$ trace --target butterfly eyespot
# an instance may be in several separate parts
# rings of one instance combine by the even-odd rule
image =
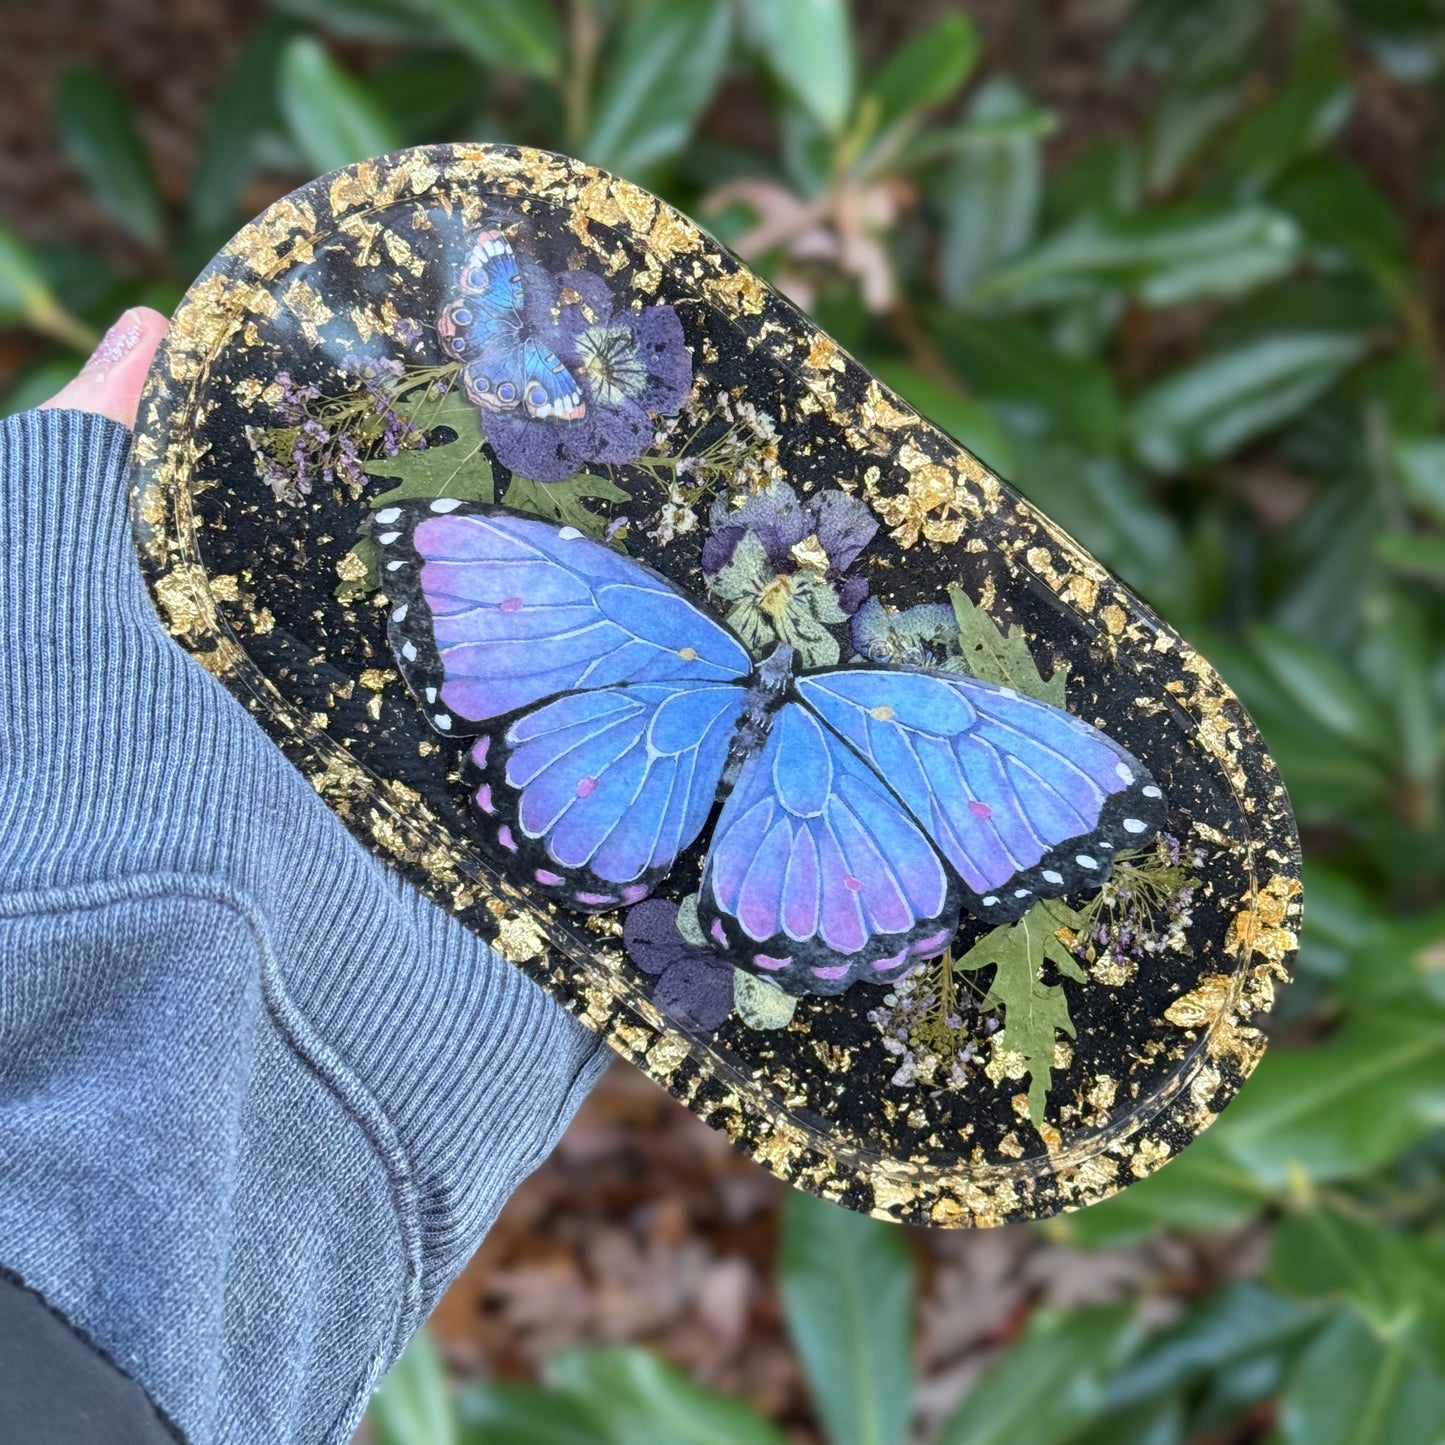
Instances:
[[[891,721],[895,714],[894,709],[888,705],[878,705],[869,709],[869,715],[875,720],[883,722]]]
[[[1052,885],[1059,885],[1063,883],[1063,876],[1055,870],[1044,870],[1042,874],[1043,879]]]
[[[496,393],[499,399],[505,402],[510,402],[516,399],[516,389],[514,384],[510,382],[502,382],[496,388]]]
[[[1138,834],[1146,831],[1148,825],[1142,820],[1134,818],[1125,818],[1123,821],[1123,826],[1126,831],[1132,834]]]
[[[695,648],[688,646],[679,650],[677,655],[682,660],[690,662],[697,659],[699,654]]]
[[[451,321],[456,325],[466,327],[471,326],[473,318],[469,310],[464,306],[458,306],[451,307],[449,314]]]
[[[1162,792],[1160,788],[1154,785],[1148,785],[1142,789],[1143,795],[1152,799],[1162,798]]]
[[[467,269],[462,278],[462,283],[466,288],[476,291],[485,291],[489,286],[489,277],[485,267],[472,267]]]
[[[397,521],[401,514],[400,509],[395,507],[381,510],[375,514],[375,520],[380,523],[386,525]]]
[[[1077,855],[1075,860],[1078,865],[1087,869],[1094,869],[1098,867],[1098,860],[1088,855]]]

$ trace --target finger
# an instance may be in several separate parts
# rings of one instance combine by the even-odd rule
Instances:
[[[66,408],[100,413],[129,427],[134,425],[141,389],[156,348],[168,330],[168,321],[159,312],[143,306],[127,310],[110,328],[77,376],[43,406],[49,408]]]

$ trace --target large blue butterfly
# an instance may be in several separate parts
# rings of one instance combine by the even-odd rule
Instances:
[[[462,364],[461,376],[465,392],[472,402],[486,411],[512,411],[520,407],[530,417],[577,421],[585,414],[585,403],[577,382],[560,359],[529,332],[524,311],[525,295],[519,264],[513,248],[500,230],[488,229],[476,233],[460,271],[455,295],[445,304],[438,318],[438,332],[445,354]]]
[[[587,912],[624,907],[648,895],[713,821],[702,864],[698,919],[721,953],[796,992],[837,993],[859,978],[886,981],[948,944],[963,909],[991,923],[1016,920],[1038,899],[1105,882],[1117,847],[1148,840],[1164,821],[1163,794],[1134,756],[1086,721],[1017,692],[966,676],[867,664],[799,672],[785,644],[756,664],[737,637],[656,573],[565,526],[447,499],[387,506],[374,517],[385,588],[394,603],[387,631],[407,684],[438,733],[471,740],[466,771],[486,848],[513,881]]]

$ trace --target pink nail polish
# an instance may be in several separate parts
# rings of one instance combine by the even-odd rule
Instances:
[[[129,310],[114,322],[82,368],[82,374],[101,379],[110,368],[122,361],[134,348],[142,334],[142,322]]]

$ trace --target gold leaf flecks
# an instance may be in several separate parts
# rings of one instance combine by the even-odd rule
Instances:
[[[1196,1029],[1206,1026],[1219,1016],[1228,1002],[1233,984],[1233,976],[1229,974],[1215,973],[1206,976],[1196,988],[1176,998],[1164,1012],[1164,1018],[1175,1027],[1186,1029]]]

